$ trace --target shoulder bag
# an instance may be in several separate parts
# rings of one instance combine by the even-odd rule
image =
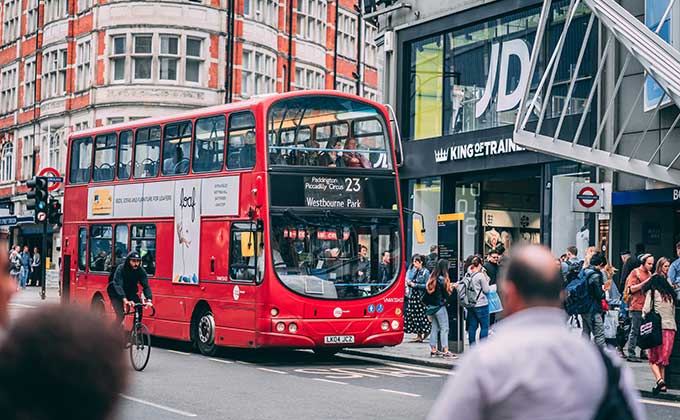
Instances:
[[[652,289],[651,300],[651,308],[650,312],[644,315],[640,328],[639,336],[637,344],[641,349],[649,349],[658,346],[662,344],[662,335],[661,316],[655,311],[655,291]]]

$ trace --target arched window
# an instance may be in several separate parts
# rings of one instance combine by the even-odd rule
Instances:
[[[50,133],[49,142],[49,162],[50,166],[56,169],[61,172],[62,171],[61,164],[60,156],[61,132]]]
[[[10,141],[2,147],[2,157],[0,163],[0,182],[5,182],[14,180],[14,154],[13,145]]]

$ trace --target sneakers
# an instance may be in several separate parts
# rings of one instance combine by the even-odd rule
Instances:
[[[629,362],[636,363],[641,363],[641,360],[638,358],[634,356],[629,356],[625,359]]]
[[[458,356],[454,354],[449,351],[446,352],[442,354],[442,356],[445,359],[451,359],[453,360],[458,359]]]

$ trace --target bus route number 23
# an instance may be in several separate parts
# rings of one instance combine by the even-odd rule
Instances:
[[[348,192],[357,192],[361,191],[361,187],[360,178],[349,178],[349,177],[344,179],[345,183],[345,191]]]

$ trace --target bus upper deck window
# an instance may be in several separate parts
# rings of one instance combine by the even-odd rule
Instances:
[[[229,120],[229,129],[227,151],[227,169],[246,169],[254,167],[256,159],[256,143],[255,120],[252,112],[248,111],[230,115]]]
[[[114,178],[114,168],[116,157],[116,147],[117,137],[116,133],[109,133],[107,134],[95,136],[95,151],[93,173],[93,182],[112,181]]]
[[[132,158],[132,131],[128,130],[120,133],[118,151],[118,164],[117,175],[118,179],[125,180],[129,179],[131,174]]]
[[[92,137],[86,137],[73,140],[71,144],[70,167],[69,180],[71,184],[86,183],[90,181],[90,171],[92,163]]]
[[[180,123],[166,124],[165,129],[163,147],[163,164],[162,175],[176,175],[187,174],[189,171],[189,167],[191,148],[192,124],[190,121],[178,122]]]
[[[135,152],[135,157],[134,178],[143,178],[156,177],[159,171],[160,155],[160,144],[161,130],[159,126],[138,129],[136,133]]]
[[[222,115],[200,119],[196,123],[194,146],[194,153],[192,166],[193,172],[211,172],[220,171],[224,165],[224,145],[226,118]]]

